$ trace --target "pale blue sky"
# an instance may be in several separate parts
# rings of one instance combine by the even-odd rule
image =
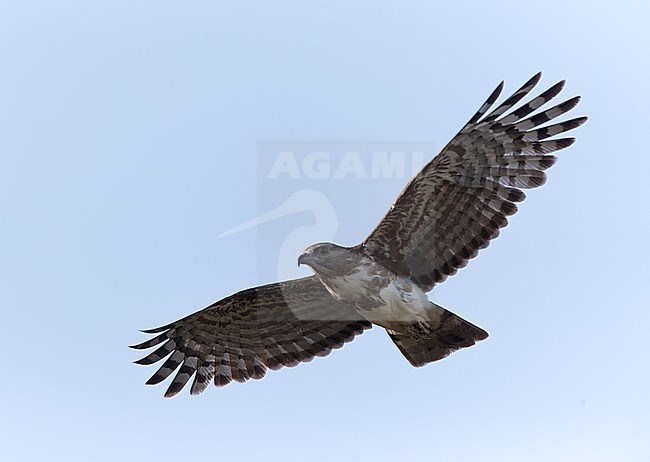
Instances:
[[[648,285],[649,157],[647,146],[650,68],[647,2],[392,2],[311,1],[307,2],[4,2],[0,2],[0,296],[4,354],[0,387],[0,459],[9,461],[130,460],[288,460],[623,461],[650,461],[650,358]],[[541,68],[545,87],[567,77],[566,96],[584,95],[574,115],[590,115],[589,123],[575,132],[579,142],[561,155],[546,186],[530,195],[501,237],[466,268],[435,291],[435,299],[490,332],[490,339],[422,369],[413,369],[380,329],[372,330],[329,357],[267,375],[264,380],[163,400],[163,388],[142,385],[154,370],[130,364],[140,355],[126,347],[145,338],[137,330],[173,321],[235,291],[261,282],[255,230],[217,240],[216,235],[259,214],[258,142],[270,140],[431,141],[440,147],[453,136],[502,78],[512,91]],[[341,224],[340,241],[349,245],[364,239],[403,185],[394,181],[369,195],[361,182],[339,215],[356,217]]]

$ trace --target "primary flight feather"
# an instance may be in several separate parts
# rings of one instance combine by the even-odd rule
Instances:
[[[536,113],[563,89],[564,80],[516,109],[517,103],[531,92],[542,76],[539,72],[495,109],[488,113],[502,91],[503,81],[459,133],[408,184],[380,223],[362,243],[351,248],[329,243],[311,245],[299,256],[298,263],[311,266],[314,276],[266,285],[241,291],[171,324],[143,332],[158,335],[132,348],[138,349],[157,348],[136,363],[149,365],[168,357],[146,384],[158,384],[178,370],[164,395],[173,397],[193,378],[190,393],[202,393],[212,380],[218,386],[262,378],[267,370],[296,365],[330,353],[374,325],[384,327],[396,345],[413,366],[421,366],[443,358],[458,349],[471,346],[488,336],[487,332],[428,300],[426,293],[462,268],[498,235],[525,196],[522,190],[541,186],[546,180],[545,171],[557,161],[551,153],[572,145],[575,138],[550,138],[580,126],[588,119],[583,117],[542,126],[576,106],[581,98],[575,97]]]

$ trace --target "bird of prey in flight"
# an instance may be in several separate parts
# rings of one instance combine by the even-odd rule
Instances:
[[[550,154],[574,144],[575,138],[559,138],[555,136],[582,125],[588,118],[582,117],[551,124],[546,123],[574,108],[581,98],[576,96],[552,107],[536,112],[563,90],[563,80],[526,103],[514,108],[536,85],[542,76],[539,72],[495,109],[488,113],[503,89],[503,81],[456,136],[410,181],[378,225],[362,243],[350,248],[323,242],[310,246],[298,257],[298,264],[308,265],[315,272],[312,276],[270,284],[241,291],[184,318],[159,328],[143,331],[156,336],[131,348],[139,349],[158,348],[135,363],[147,366],[168,357],[146,384],[158,384],[178,369],[165,394],[167,398],[175,395],[193,378],[190,394],[200,394],[213,380],[216,386],[262,378],[266,372],[312,360],[316,356],[325,356],[375,325],[382,327],[410,363],[417,367],[442,359],[454,351],[471,346],[488,336],[486,331],[428,300],[426,293],[463,267],[494,239],[526,196],[521,190],[541,186],[546,178],[544,171],[555,163],[556,157]]]

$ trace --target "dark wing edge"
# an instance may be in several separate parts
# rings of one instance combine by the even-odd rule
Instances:
[[[334,299],[314,276],[266,285],[239,292],[180,320],[162,327],[143,331],[158,336],[131,347],[138,350],[159,347],[134,363],[149,366],[167,357],[162,365],[145,384],[152,385],[160,383],[178,369],[164,396],[171,397],[180,392],[194,375],[190,391],[192,395],[202,393],[212,380],[218,386],[224,386],[232,381],[243,382],[264,377],[268,369],[275,370],[310,361],[316,356],[327,356],[332,350],[340,348],[372,325],[355,311]]]
[[[503,87],[502,81],[477,112],[444,149],[415,176],[402,192],[387,214],[359,248],[399,274],[411,277],[421,288],[428,291],[464,266],[499,235],[499,230],[508,224],[507,217],[517,212],[516,203],[525,200],[523,189],[540,187],[546,180],[545,171],[556,162],[556,157],[549,154],[572,145],[576,138],[547,139],[578,127],[587,121],[587,117],[580,117],[540,127],[578,105],[580,95],[530,116],[559,94],[566,82],[559,82],[528,102],[513,110],[514,106],[532,91],[542,76],[540,71],[489,114],[488,112],[500,95]]]

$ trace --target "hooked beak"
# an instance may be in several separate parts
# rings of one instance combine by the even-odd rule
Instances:
[[[298,259],[298,266],[299,268],[301,264],[309,264],[310,256],[310,254],[304,253],[300,255]]]

